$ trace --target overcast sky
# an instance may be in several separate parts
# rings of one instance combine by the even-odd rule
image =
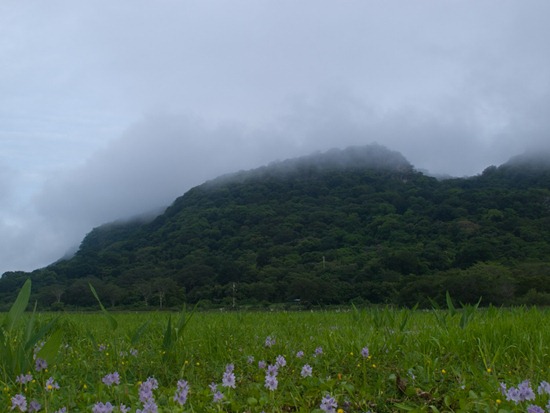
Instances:
[[[189,188],[224,173],[261,166],[272,161],[330,149],[375,142],[402,153],[417,169],[457,176],[472,176],[527,150],[549,147],[550,113],[550,0],[281,0],[1,0],[0,5],[0,274],[8,270],[33,270],[53,262],[81,241],[84,235],[99,224],[166,206]]]

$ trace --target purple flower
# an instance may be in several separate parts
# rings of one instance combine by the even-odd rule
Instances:
[[[138,355],[138,350],[136,349],[130,349],[130,354],[135,357],[139,356]]]
[[[315,351],[314,355],[316,356],[321,355],[323,354],[323,350],[322,347],[317,347],[315,350]]]
[[[105,403],[105,404],[101,402],[98,402],[93,406],[92,411],[94,413],[112,413],[114,408],[112,404],[109,402]]]
[[[230,373],[232,373],[234,370],[234,364],[230,363],[232,364],[227,364],[226,367],[225,372]]]
[[[213,393],[213,402],[216,403],[221,401],[224,397],[223,393],[219,392],[221,391],[217,391]]]
[[[66,407],[62,407],[62,408],[54,412],[55,413],[67,413],[67,409]]]
[[[186,403],[189,390],[189,385],[187,381],[183,380],[179,380],[177,383],[177,389],[173,400],[177,402],[182,406]]]
[[[527,413],[545,413],[543,409],[537,405],[529,405],[527,409]]]
[[[262,360],[258,362],[258,368],[261,369],[265,369],[266,367],[266,362]]]
[[[520,394],[520,400],[523,401],[530,400],[534,400],[536,396],[532,388],[531,388],[529,380],[524,381],[518,385],[518,389]]]
[[[365,358],[368,358],[369,354],[369,350],[367,346],[366,346],[364,347],[363,347],[361,351],[361,355]]]
[[[20,394],[18,394],[11,398],[12,406],[11,405],[11,410],[18,408],[20,412],[26,412],[27,410],[27,401],[24,395]]]
[[[158,388],[158,382],[155,378],[149,377],[145,382],[140,385],[139,394],[139,398],[141,402],[145,404],[146,402],[150,400],[154,400],[153,394],[153,390]],[[143,411],[146,412],[146,410]]]
[[[121,413],[129,413],[130,411],[130,407],[125,406],[127,405],[121,404],[120,403],[119,409]]]
[[[273,391],[277,390],[278,382],[276,375],[267,374],[265,377],[265,386],[268,390]]]
[[[57,382],[56,383],[53,377],[50,377],[46,382],[45,389],[48,391],[56,390],[60,388]]]
[[[312,368],[309,364],[305,364],[302,368],[301,372],[301,376],[304,378],[307,377],[311,377],[312,375]]]
[[[500,384],[499,382],[499,386],[501,394],[505,396],[507,395],[507,385],[505,383],[501,382]]]
[[[114,384],[118,385],[119,383],[120,385],[120,378],[119,373],[115,371],[115,372],[108,374],[104,377],[103,377],[102,381],[105,385],[110,386]]]
[[[235,376],[233,373],[224,372],[222,379],[222,386],[225,387],[234,388],[236,387]]]
[[[209,385],[209,387],[212,393],[215,393],[217,390],[217,384],[213,382]]]
[[[137,408],[136,413],[158,413],[158,407],[154,399],[149,399],[143,403],[143,409],[138,409]]]
[[[337,404],[334,398],[329,395],[325,395],[327,396],[324,396],[321,402],[320,409],[328,413],[334,413],[336,412]]]
[[[518,403],[520,402],[520,393],[518,389],[514,387],[512,387],[506,391],[506,400],[511,401],[512,401],[517,404]]]
[[[254,356],[251,355],[247,357],[247,362],[248,364],[252,364],[254,361]]]
[[[35,363],[35,370],[39,372],[46,369],[48,365],[46,361],[44,359],[40,358],[36,358]]]
[[[278,364],[272,365],[271,364],[267,366],[267,374],[269,375],[276,376],[278,373]]]
[[[276,342],[275,338],[270,337],[272,336],[267,336],[265,340],[265,344],[264,345],[269,348],[273,346]]]
[[[276,365],[279,367],[285,367],[287,363],[285,357],[281,355],[278,355],[276,359]]]
[[[298,358],[302,358],[304,356],[304,352],[303,351],[299,351],[296,353],[296,357]]]
[[[16,378],[16,382],[22,384],[26,384],[32,381],[33,380],[33,376],[31,374],[27,374],[25,375],[21,374]]]
[[[539,386],[537,392],[541,395],[545,393],[550,395],[550,383],[546,382],[547,381],[542,381]]]
[[[36,400],[32,400],[29,404],[29,408],[28,411],[31,412],[38,412],[42,407],[40,403]]]

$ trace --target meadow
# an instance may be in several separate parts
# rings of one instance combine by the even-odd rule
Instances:
[[[449,301],[449,308],[425,311],[389,308],[358,309],[353,307],[327,311],[279,312],[197,311],[188,308],[178,312],[111,313],[105,310],[94,313],[22,313],[23,298],[8,313],[0,316],[2,321],[0,411],[89,412],[379,412],[548,412],[550,392],[550,314],[547,309],[523,307],[506,309],[492,307],[481,309],[474,306],[456,308]]]

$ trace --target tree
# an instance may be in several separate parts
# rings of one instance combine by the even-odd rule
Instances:
[[[159,308],[162,309],[166,301],[166,298],[172,296],[177,297],[182,289],[178,285],[172,278],[164,277],[158,277],[151,280],[152,288],[159,300]]]

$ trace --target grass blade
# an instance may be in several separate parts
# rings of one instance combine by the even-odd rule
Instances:
[[[117,329],[118,325],[117,321],[116,320],[105,308],[101,302],[101,301],[95,289],[92,285],[93,284],[89,283],[89,287],[97,301],[98,301],[100,307],[103,313],[107,319],[113,331]]]
[[[20,319],[27,307],[29,302],[31,290],[31,280],[27,279],[20,291],[14,303],[10,309],[7,316],[5,320],[5,324],[7,331],[11,331],[15,325]]]

